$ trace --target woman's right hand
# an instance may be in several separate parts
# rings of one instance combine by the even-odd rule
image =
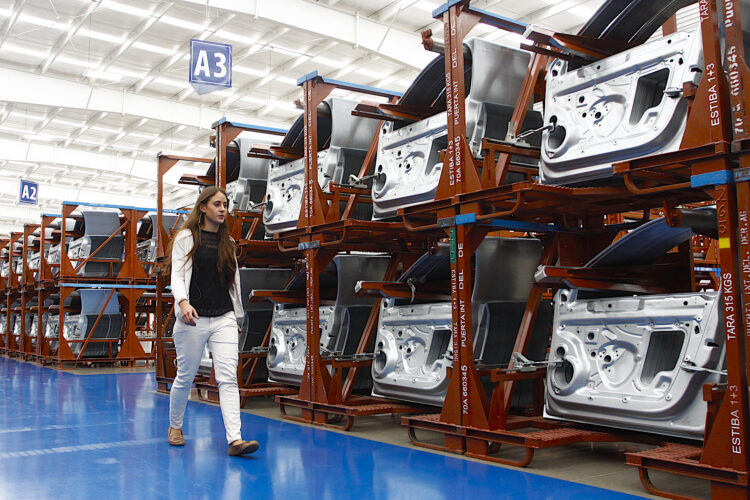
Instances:
[[[196,322],[199,318],[197,313],[195,309],[189,304],[187,300],[182,300],[179,305],[181,312],[181,316],[182,320],[186,325],[195,326]]]

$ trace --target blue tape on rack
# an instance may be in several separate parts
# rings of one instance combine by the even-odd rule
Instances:
[[[348,88],[356,91],[357,90],[367,93],[375,93],[392,97],[401,97],[403,93],[375,87],[363,85],[337,80],[327,78],[323,78],[323,81],[330,84],[348,87]]]
[[[695,267],[694,270],[696,271],[707,272],[711,272],[717,275],[721,274],[721,270],[720,268],[710,267]]]
[[[301,85],[310,80],[320,77],[323,82],[356,91],[360,91],[364,93],[376,94],[384,96],[397,97],[402,97],[402,93],[381,88],[357,84],[350,82],[321,77],[316,70],[301,77],[297,81],[297,85]]]
[[[455,225],[457,226],[475,223],[476,221],[476,213],[470,213],[468,214],[460,214],[455,216]]]
[[[513,31],[523,34],[528,27],[528,24],[524,23],[508,17],[499,15],[485,10],[472,8],[471,11],[481,16],[480,22],[501,27],[504,29],[508,29],[514,26],[516,27]]]
[[[561,228],[552,224],[543,224],[520,221],[499,219],[495,219],[490,222],[490,226],[500,229],[528,232],[536,232],[540,233],[549,232],[557,232],[561,231]]]
[[[149,208],[130,206],[126,206],[107,204],[95,203],[83,202],[67,201],[63,201],[62,204],[68,206],[72,205],[88,207],[108,208],[117,209],[129,209],[151,211],[155,211],[155,208]]]
[[[62,205],[72,206],[73,205],[78,206],[103,208],[122,209],[124,210],[129,209],[151,212],[156,212],[157,208],[113,205],[109,204],[91,203],[85,202],[63,201]],[[163,209],[162,212],[165,213],[187,214],[191,213],[189,211],[173,209]],[[50,214],[42,214],[58,217],[62,217],[62,215]]]
[[[734,182],[733,172],[729,170],[721,170],[719,171],[696,175],[691,176],[691,187],[695,188],[699,187],[708,186],[730,184]]]
[[[114,288],[125,289],[154,289],[157,287],[154,285],[131,285],[108,283],[60,283],[59,286],[61,287],[99,289],[110,289]]]
[[[446,12],[453,6],[462,2],[464,0],[451,0],[441,5],[432,11],[432,18],[438,18]]]
[[[216,128],[224,123],[228,123],[233,126],[246,129],[252,131],[260,133],[267,132],[275,134],[286,134],[288,130],[256,125],[242,123],[228,120],[225,116],[218,121],[212,124],[212,128]]]
[[[298,78],[297,83],[297,85],[301,85],[307,81],[311,80],[319,76],[318,72],[316,71],[312,71],[314,72],[309,73]]]
[[[57,214],[45,213],[40,214],[43,216],[50,217],[54,217],[58,218],[62,217],[62,214]]]
[[[561,228],[552,224],[542,224],[529,222],[500,219],[493,219],[487,223],[494,228],[526,232],[535,232],[539,233],[550,232],[560,232]],[[477,223],[477,219],[475,213],[455,215],[455,226]]]

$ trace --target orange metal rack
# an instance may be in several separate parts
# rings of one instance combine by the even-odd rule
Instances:
[[[294,265],[293,256],[281,255],[275,242],[255,239],[260,223],[260,214],[253,212],[235,212],[226,219],[231,233],[238,243],[238,262],[241,267],[290,267]],[[174,304],[171,295],[165,293],[169,279],[157,269],[157,313],[157,352],[156,375],[159,392],[167,393],[176,373],[176,353],[166,334],[170,321],[174,321]],[[217,150],[214,178],[199,176],[183,177],[181,183],[203,186],[214,184],[222,188],[226,188],[226,151],[230,144],[242,131],[252,131],[275,135],[285,135],[286,131],[233,122],[223,118],[212,126],[215,131],[214,139]],[[293,393],[293,389],[280,384],[255,381],[255,375],[261,363],[265,362],[266,352],[240,353],[238,368],[238,382],[241,400],[243,406],[248,398]],[[163,210],[163,179],[165,174],[180,161],[206,163],[212,163],[212,159],[165,155],[158,155],[158,166],[157,205],[160,214]],[[197,377],[194,383],[202,399],[214,402],[218,401],[218,386],[212,372],[206,380]],[[171,235],[161,230],[157,245],[159,259],[163,262]],[[244,222],[250,222],[250,230],[243,236],[242,229]],[[270,335],[268,331],[260,347],[267,347]],[[158,225],[162,228],[160,219]]]
[[[415,444],[435,448],[416,439],[416,429],[435,431],[445,435],[445,445],[438,448],[489,460],[523,466],[530,462],[536,449],[585,441],[637,441],[662,445],[652,450],[628,454],[628,463],[638,466],[644,486],[652,493],[674,498],[678,497],[655,487],[648,478],[649,468],[710,479],[714,498],[748,498],[748,453],[747,326],[750,310],[750,241],[747,214],[750,190],[746,165],[747,138],[744,124],[747,108],[742,84],[747,74],[742,48],[738,1],[724,2],[731,87],[726,83],[722,68],[716,0],[701,0],[701,22],[706,70],[699,87],[683,89],[690,102],[687,130],[679,152],[652,156],[615,165],[615,173],[623,180],[621,185],[587,188],[548,186],[530,182],[499,186],[508,167],[510,154],[537,154],[508,144],[484,140],[486,155],[481,176],[465,142],[463,37],[479,22],[524,34],[536,42],[528,49],[536,52],[528,71],[524,92],[519,98],[511,126],[516,135],[539,75],[539,63],[545,56],[562,57],[553,46],[567,46],[600,58],[609,54],[607,46],[592,47],[588,40],[542,32],[470,7],[468,0],[456,0],[444,5],[438,13],[444,24],[446,59],[446,89],[448,104],[449,149],[436,201],[400,211],[412,230],[421,231],[444,227],[449,231],[452,250],[452,283],[454,338],[454,367],[446,401],[440,414],[402,418]],[[628,290],[640,286],[646,291],[663,289],[664,283],[649,282],[643,270],[622,268],[614,275],[582,273],[581,265],[610,242],[618,228],[603,226],[604,215],[662,207],[669,218],[675,205],[715,201],[719,226],[719,254],[727,346],[728,383],[726,387],[705,387],[704,394],[709,406],[703,447],[670,443],[653,436],[548,421],[537,415],[511,415],[509,405],[514,383],[523,373],[509,369],[480,370],[474,366],[471,312],[471,254],[490,229],[517,229],[544,234],[545,249],[541,264],[548,265],[556,259],[565,278],[584,280],[588,287]],[[516,351],[523,351],[541,291],[535,289],[529,298],[526,313],[516,340]],[[527,450],[523,460],[513,461],[493,456],[502,444],[519,446]],[[496,387],[489,399],[478,378],[489,374]],[[522,375],[542,380],[547,369],[540,369],[534,374]],[[711,127],[705,124],[710,112],[714,112]],[[690,254],[681,263],[693,267]]]

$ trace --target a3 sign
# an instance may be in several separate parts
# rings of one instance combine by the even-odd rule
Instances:
[[[190,39],[190,50],[189,81],[198,94],[203,94],[223,88],[230,88],[232,84],[232,45]]]

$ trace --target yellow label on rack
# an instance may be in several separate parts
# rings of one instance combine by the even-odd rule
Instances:
[[[722,249],[726,249],[731,247],[730,238],[726,237],[722,238],[719,238],[719,248]]]

